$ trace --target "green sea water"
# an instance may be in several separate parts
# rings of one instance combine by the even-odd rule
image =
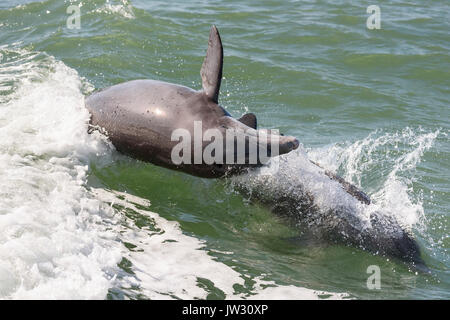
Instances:
[[[449,258],[450,204],[450,3],[444,0],[415,2],[391,1],[369,3],[380,6],[381,29],[367,29],[367,1],[146,1],[142,0],[122,1],[34,1],[12,0],[0,2],[0,215],[0,298],[87,298],[106,299],[205,298],[212,299],[257,297],[276,299],[331,298],[384,299],[450,299],[450,262]],[[257,114],[259,127],[274,128],[298,138],[309,157],[346,178],[368,193],[375,202],[390,207],[399,220],[412,229],[432,275],[417,273],[401,262],[351,247],[291,241],[299,232],[264,207],[250,203],[225,181],[202,179],[151,165],[120,155],[102,136],[88,137],[83,98],[95,90],[133,79],[156,79],[201,89],[200,69],[206,50],[210,25],[218,26],[224,46],[224,68],[220,103],[236,118],[249,111]],[[375,264],[381,268],[381,290],[367,288],[367,267]],[[68,6],[75,5],[80,9],[80,29],[68,29]]]

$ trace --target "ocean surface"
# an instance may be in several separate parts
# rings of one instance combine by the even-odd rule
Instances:
[[[1,0],[0,5],[0,299],[440,299],[450,299],[450,122],[450,2],[446,0],[411,2],[403,1],[378,1],[381,11],[381,29],[369,30],[366,25],[368,3],[352,1],[201,1],[124,1]],[[377,206],[387,208],[415,235],[431,275],[410,270],[404,263],[353,247],[293,241],[299,231],[264,207],[251,202],[233,188],[231,181],[202,179],[155,166],[121,155],[101,133],[87,134],[89,115],[83,104],[85,97],[96,90],[132,79],[157,79],[201,89],[199,72],[206,50],[211,24],[220,29],[225,57],[220,102],[236,118],[249,111],[257,114],[259,127],[274,128],[300,139],[301,147],[283,158],[283,174],[302,179],[298,160],[305,155],[363,189]],[[372,290],[367,287],[368,266],[379,265],[381,288]],[[75,4],[81,10],[79,29],[70,29],[68,7]],[[274,177],[281,186],[285,181]]]

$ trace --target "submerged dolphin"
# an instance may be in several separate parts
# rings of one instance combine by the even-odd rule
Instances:
[[[202,84],[203,90],[197,91],[184,86],[153,80],[135,80],[116,85],[93,94],[86,99],[86,106],[91,114],[91,128],[102,128],[118,151],[145,161],[168,168],[178,170],[201,177],[214,178],[243,172],[243,169],[263,165],[258,155],[257,164],[249,162],[250,154],[249,143],[253,141],[257,146],[257,150],[265,150],[270,157],[286,153],[298,148],[299,142],[295,137],[269,134],[262,139],[253,114],[246,114],[238,120],[232,118],[228,112],[218,104],[219,92],[222,77],[223,51],[221,40],[217,28],[213,26],[210,32],[209,43],[206,56],[201,69]],[[316,214],[320,211],[311,193],[305,190],[305,186],[300,183],[288,186],[285,191],[281,186],[272,191],[270,181],[264,181],[256,188],[250,188],[245,180],[236,187],[243,192],[251,195],[251,199],[268,206],[276,213],[294,217],[322,239],[334,242],[342,242],[374,252],[396,257],[408,262],[422,264],[418,245],[409,233],[393,218],[389,218],[377,213],[372,213],[370,217],[371,228],[361,227],[357,217],[347,208],[330,209],[324,214]],[[231,164],[219,161],[207,164],[202,158],[200,162],[195,163],[194,155],[188,155],[189,162],[173,163],[173,151],[178,142],[173,140],[172,133],[179,128],[195,136],[195,123],[199,120],[203,129],[216,129],[226,137],[225,130],[234,129],[236,134],[223,143],[223,155],[232,153],[232,159],[236,158],[236,150],[227,150],[231,146],[235,146],[238,139],[245,140],[245,163]],[[352,197],[365,205],[370,205],[370,199],[354,186],[328,171],[323,171],[321,175],[336,182]],[[278,150],[272,150],[272,141],[278,142]],[[208,144],[203,141],[200,147],[203,152]],[[196,148],[194,141],[188,141],[192,150]],[[309,162],[310,165],[320,168],[318,164]]]
[[[252,201],[267,207],[275,214],[299,230],[301,235],[293,239],[302,243],[309,242],[321,244],[341,244],[359,248],[366,251],[398,259],[414,269],[426,272],[430,272],[420,256],[420,248],[408,228],[400,223],[393,213],[388,209],[370,203],[370,199],[363,193],[347,182],[342,183],[343,179],[326,171],[307,159],[305,154],[300,153],[284,159],[277,171],[271,173],[270,167],[263,170],[253,170],[246,175],[239,175],[230,179],[231,186]]]

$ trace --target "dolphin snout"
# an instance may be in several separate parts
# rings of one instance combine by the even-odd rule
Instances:
[[[294,150],[298,148],[300,143],[299,143],[298,139],[294,138],[292,142],[291,141],[292,145],[292,150]]]
[[[298,139],[292,136],[280,136],[279,155],[284,154],[289,152],[298,148],[300,143],[299,143]]]

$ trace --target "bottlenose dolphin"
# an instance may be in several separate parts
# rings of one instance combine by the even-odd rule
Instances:
[[[290,159],[283,159],[276,171],[266,167],[251,170],[245,175],[232,176],[229,180],[233,190],[237,190],[253,203],[258,203],[268,208],[277,216],[300,231],[299,236],[292,240],[302,243],[329,244],[339,244],[359,248],[368,252],[398,259],[414,269],[426,272],[430,272],[421,257],[420,249],[409,228],[397,219],[395,213],[386,208],[372,203],[367,195],[340,177],[318,166],[307,158],[306,152],[297,152],[281,157]]]
[[[218,104],[219,92],[222,77],[223,51],[221,40],[217,28],[213,26],[210,32],[209,44],[206,56],[201,69],[202,90],[198,91],[184,86],[153,80],[135,80],[116,85],[95,93],[86,99],[86,106],[91,114],[91,125],[100,127],[106,131],[108,136],[118,151],[161,166],[186,172],[201,177],[214,178],[241,171],[245,167],[262,165],[261,157],[257,157],[256,162],[250,162],[250,143],[255,144],[257,156],[262,149],[268,157],[286,153],[298,147],[299,141],[293,137],[261,132],[256,131],[256,117],[252,114],[247,114],[237,120]],[[195,136],[195,123],[201,123],[201,132],[206,132],[210,129],[218,130],[223,138],[222,147],[223,160],[209,163],[202,158],[196,161],[194,151],[196,150],[195,139],[191,139],[189,161],[178,163],[173,161],[173,150],[180,142],[173,139],[174,130],[183,130],[191,137]],[[244,141],[243,163],[237,163],[238,141]],[[208,141],[201,141],[200,154],[209,145]],[[226,135],[230,132],[234,132],[234,136]],[[278,150],[272,150],[272,145],[276,146]],[[228,163],[226,156],[230,156]]]
[[[327,209],[325,213],[318,208],[313,195],[301,182],[272,188],[275,184],[265,178],[255,187],[246,182],[244,172],[253,170],[263,164],[258,154],[257,163],[250,163],[250,142],[256,143],[256,150],[263,150],[270,157],[287,153],[298,148],[300,142],[294,137],[275,134],[260,135],[255,114],[246,114],[236,121],[219,103],[219,91],[222,77],[223,57],[223,49],[221,39],[216,26],[211,27],[207,52],[201,70],[202,90],[198,91],[184,86],[153,80],[135,80],[112,86],[93,94],[86,99],[86,106],[91,114],[90,128],[104,131],[118,151],[137,158],[160,166],[185,172],[197,176],[209,178],[237,175],[244,178],[235,187],[244,194],[248,194],[253,201],[262,203],[272,209],[273,213],[293,217],[318,237],[329,242],[339,242],[362,248],[375,253],[380,253],[420,265],[422,264],[419,247],[411,235],[395,219],[376,212],[371,213],[369,226],[362,224],[352,210],[344,206]],[[245,140],[244,163],[228,163],[221,161],[207,163],[203,158],[196,162],[194,154],[188,155],[188,161],[176,164],[173,160],[173,151],[180,141],[173,141],[174,130],[181,129],[191,135],[195,135],[195,122],[201,122],[202,129],[217,129],[227,140],[222,144],[224,161],[231,151],[232,159],[236,160],[236,149],[228,150],[229,146],[236,146],[238,139]],[[353,185],[329,171],[322,170],[320,175],[338,184],[349,195],[365,206],[371,205],[369,197]],[[204,151],[208,145],[208,141],[201,141],[200,151]],[[233,128],[235,135],[227,138],[225,131]],[[318,170],[322,169],[319,164],[309,161],[309,165]],[[187,141],[191,151],[196,148],[194,140]],[[277,149],[273,150],[273,140]]]

